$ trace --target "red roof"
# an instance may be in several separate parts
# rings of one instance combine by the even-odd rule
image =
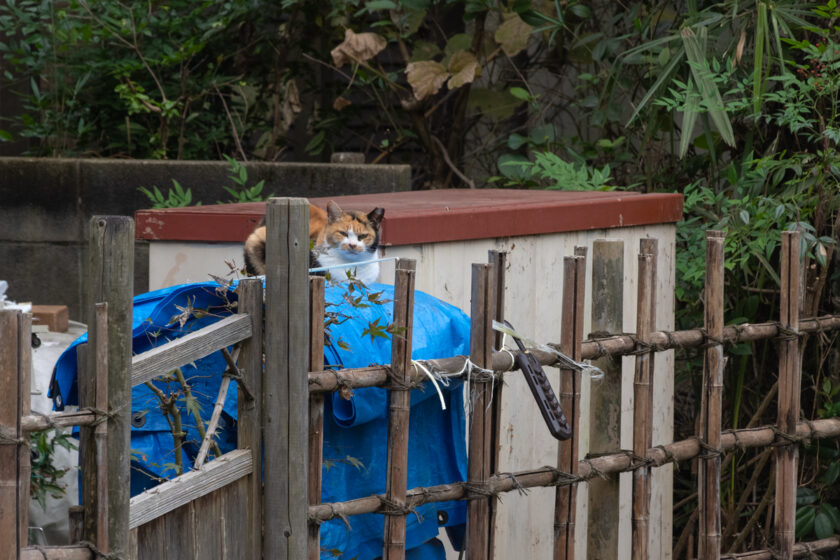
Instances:
[[[682,194],[645,194],[626,192],[585,192],[497,189],[449,189],[356,195],[309,199],[312,203],[324,208],[329,199],[334,200],[344,209],[369,211],[377,206],[385,208],[381,240],[384,245],[397,245],[530,235],[676,222],[682,219]],[[136,238],[150,240],[216,242],[241,242],[248,236],[264,216],[266,203],[241,203],[167,209],[136,211]]]

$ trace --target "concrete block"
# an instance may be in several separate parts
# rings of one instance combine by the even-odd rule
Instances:
[[[69,308],[65,305],[33,305],[32,310],[34,325],[45,326],[52,332],[66,332],[69,327]]]
[[[78,244],[55,245],[46,243],[0,243],[0,277],[8,281],[9,285],[7,296],[12,300],[20,302],[29,301],[44,305],[67,305],[71,319],[84,321],[81,312],[81,281],[80,266],[84,249]]]

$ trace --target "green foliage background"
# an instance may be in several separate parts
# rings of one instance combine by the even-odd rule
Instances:
[[[653,1],[449,0],[182,1],[152,2],[8,0],[0,6],[0,47],[6,87],[23,96],[25,111],[0,124],[0,140],[28,139],[31,155],[188,159],[317,160],[339,150],[365,151],[367,161],[412,163],[416,188],[464,186],[569,189],[618,189],[684,193],[686,218],[679,226],[676,270],[678,327],[701,325],[705,229],[726,231],[727,322],[766,322],[778,317],[778,255],[781,230],[801,230],[806,274],[805,317],[838,312],[840,288],[836,254],[840,134],[840,12],[834,0],[825,3],[788,0]],[[741,501],[739,496],[768,493],[771,465],[760,454],[737,452],[725,463],[723,549],[763,548],[771,539],[761,499]],[[773,343],[742,343],[727,350],[725,421],[732,428],[773,423],[774,411],[765,404],[775,390],[777,354]],[[840,529],[839,496],[834,484],[840,472],[840,451],[833,442],[803,448],[798,537],[821,538]],[[808,418],[835,416],[839,411],[840,361],[829,335],[808,338],[803,363],[803,415]],[[699,406],[700,356],[685,351],[678,355],[676,438],[691,436]],[[695,529],[692,477],[680,471],[676,479],[675,557],[687,557],[685,536]],[[233,196],[258,198],[243,182]],[[168,203],[162,193],[149,193],[162,204]],[[189,203],[185,192],[170,203]]]

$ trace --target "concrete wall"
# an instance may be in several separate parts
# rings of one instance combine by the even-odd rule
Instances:
[[[81,280],[88,221],[92,215],[133,215],[136,210],[151,207],[150,201],[137,188],[156,186],[165,193],[172,185],[172,178],[192,191],[193,200],[208,204],[230,200],[222,186],[236,186],[228,179],[229,165],[223,162],[73,159],[0,158],[0,278],[9,282],[8,298],[17,301],[31,301],[38,304],[66,304],[70,309],[71,318],[80,320],[82,286]],[[288,163],[249,163],[248,168],[249,185],[265,179],[264,194],[313,197],[409,190],[411,181],[409,165],[306,164]],[[138,242],[135,248],[135,294],[148,291],[148,243]]]

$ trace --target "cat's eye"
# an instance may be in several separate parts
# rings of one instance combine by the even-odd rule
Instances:
[[[337,233],[342,236],[345,237],[347,237],[347,232],[345,231],[338,231]]]
[[[363,240],[368,237],[369,237],[369,234],[365,233],[363,234],[358,234],[357,237],[359,240]]]

